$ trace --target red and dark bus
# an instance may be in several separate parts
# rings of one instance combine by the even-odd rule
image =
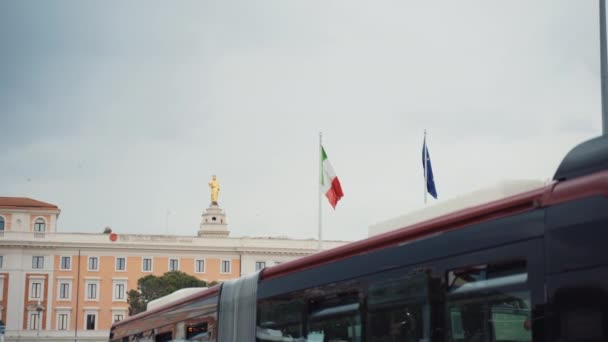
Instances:
[[[608,138],[600,137],[578,145],[564,158],[551,182],[536,189],[446,214],[346,245],[265,269],[253,275],[230,281],[177,301],[134,316],[112,325],[110,341],[212,341],[227,342],[268,341],[445,342],[608,341]]]

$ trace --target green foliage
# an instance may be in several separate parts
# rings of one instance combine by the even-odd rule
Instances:
[[[199,287],[203,287],[208,286],[206,282],[195,277],[179,271],[170,271],[161,276],[149,275],[143,277],[138,280],[137,290],[133,289],[128,292],[129,315],[133,315],[145,311],[147,307],[147,303],[152,300],[162,297],[184,288]]]

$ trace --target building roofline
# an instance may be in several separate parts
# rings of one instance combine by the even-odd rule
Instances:
[[[25,197],[0,197],[0,209],[36,209],[55,210],[59,210],[59,207],[57,205]]]

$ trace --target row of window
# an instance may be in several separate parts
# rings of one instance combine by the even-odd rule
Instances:
[[[257,341],[346,341],[350,342],[373,341],[427,341],[436,340],[438,334],[445,334],[445,341],[458,342],[488,341],[501,342],[532,342],[532,310],[526,265],[521,263],[476,266],[449,270],[445,275],[433,274],[430,269],[395,270],[373,275],[350,281],[295,292],[259,301],[258,314]]]
[[[72,280],[59,280],[58,282],[57,295],[57,299],[61,301],[70,301],[72,297]],[[127,280],[113,280],[113,301],[117,301],[122,302],[126,301],[127,293]],[[99,300],[99,280],[87,280],[85,283],[85,291],[84,295],[86,300],[97,301]],[[43,289],[43,284],[44,280],[32,280],[30,283],[29,300],[44,300]]]
[[[32,269],[44,269],[45,256],[32,256]],[[142,272],[153,272],[153,259],[149,257],[142,257]],[[68,256],[62,256],[60,260],[60,270],[64,270],[71,271],[72,257]],[[115,271],[126,271],[126,257],[115,257]],[[91,256],[88,259],[88,271],[99,271],[99,258]],[[196,259],[194,273],[205,273],[205,259]],[[179,259],[169,259],[168,264],[169,271],[175,271],[180,270]],[[221,260],[221,273],[231,273],[231,260]],[[255,270],[258,271],[266,267],[267,263],[263,261],[255,262]],[[3,268],[3,256],[0,254],[0,269]],[[274,262],[275,266],[281,263],[279,262]]]
[[[148,257],[142,257],[142,272],[153,272],[153,259]],[[115,271],[126,271],[126,257],[115,257]],[[176,271],[180,270],[180,266],[179,259],[172,258],[168,260],[168,271]],[[195,267],[194,271],[197,273],[205,273],[205,259],[195,259]],[[231,260],[221,260],[221,273],[231,273]],[[93,271],[98,270],[98,257],[89,257],[89,271]],[[61,257],[64,258],[70,258],[68,257]]]
[[[37,218],[34,223],[34,232],[45,232],[46,230],[46,220],[43,218]],[[4,231],[5,230],[6,222],[4,217],[0,216],[0,231]]]
[[[57,313],[56,320],[56,330],[69,330],[71,314],[68,312],[61,311]],[[84,327],[87,330],[97,330],[97,316],[98,316],[96,312],[87,312]],[[40,324],[41,314],[37,312],[30,312],[28,326],[29,330],[37,330],[40,328]],[[112,315],[113,322],[123,321],[125,317],[125,312],[121,312],[117,313],[115,311]]]
[[[153,258],[142,257],[142,272],[153,272]],[[32,256],[32,269],[44,269],[44,256]],[[115,271],[126,271],[126,257],[115,257]],[[99,271],[99,258],[90,256],[88,259],[88,271]],[[60,270],[71,270],[71,264],[72,258],[69,256],[62,256],[60,262]],[[195,259],[195,273],[205,273],[205,259]],[[179,259],[170,258],[168,262],[168,271],[176,271],[180,270]],[[222,260],[220,272],[228,274],[232,272],[231,267],[231,260]],[[265,267],[265,262],[260,263],[256,263],[256,271]],[[0,255],[0,269],[2,266],[3,256]]]

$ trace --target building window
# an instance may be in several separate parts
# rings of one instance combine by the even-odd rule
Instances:
[[[222,260],[221,263],[221,273],[231,273],[231,261],[229,260]]]
[[[126,281],[114,281],[114,285],[113,300],[116,301],[126,301]]]
[[[126,269],[126,258],[122,257],[117,257],[116,260],[116,271],[125,271]]]
[[[39,326],[40,320],[40,313],[36,312],[30,312],[30,315],[29,330],[37,330]]]
[[[147,272],[151,272],[152,270],[152,258],[143,258],[142,263],[142,271]]]
[[[5,229],[5,221],[4,217],[0,216],[0,231],[4,231]]]
[[[263,269],[264,267],[265,269],[266,263],[264,262],[256,262],[255,265],[255,270],[258,271]]]
[[[58,290],[59,292],[58,296],[59,300],[68,300],[72,297],[71,296],[70,290],[71,284],[70,282],[65,282],[65,281],[59,283],[59,288]]]
[[[57,330],[68,330],[69,322],[69,314],[67,313],[58,313],[57,316]]]
[[[46,228],[46,222],[43,218],[39,218],[35,220],[34,228],[34,232],[45,232]]]
[[[61,257],[60,268],[62,270],[70,270],[71,268],[71,257],[67,256],[63,256]]]
[[[124,314],[114,314],[114,322],[118,322],[124,320]]]
[[[205,260],[201,259],[200,260],[196,260],[195,265],[195,272],[198,273],[204,273],[205,271]]]
[[[88,270],[91,271],[98,271],[98,257],[89,257],[88,262]]]
[[[86,317],[86,330],[95,330],[96,316],[96,314],[87,314]]]
[[[175,271],[179,270],[179,260],[177,259],[169,259],[169,271]]]
[[[3,268],[3,257],[4,256],[0,255],[0,269]]]
[[[97,283],[87,283],[86,291],[86,299],[89,300],[96,300],[98,299],[97,294]]]
[[[40,282],[31,282],[30,297],[30,299],[41,299],[42,293],[42,283]]]
[[[43,269],[44,267],[44,257],[42,256],[33,256],[32,259],[32,268],[35,269]]]

